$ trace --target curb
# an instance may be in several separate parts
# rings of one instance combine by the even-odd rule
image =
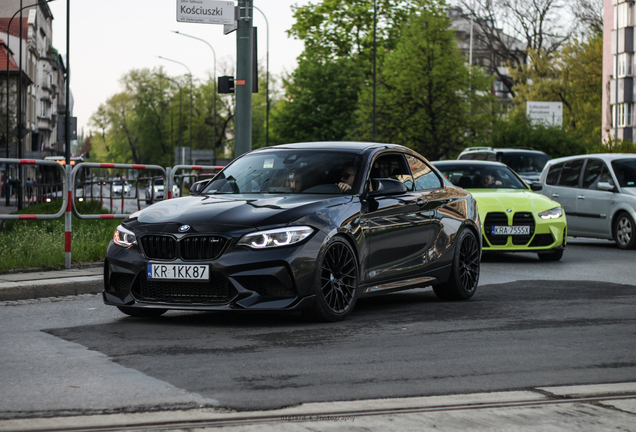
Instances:
[[[99,276],[85,276],[83,277],[77,277],[60,279],[31,281],[26,281],[3,283],[0,287],[0,301],[5,301],[28,300],[49,297],[54,297],[84,294],[97,294],[103,292],[103,277]]]

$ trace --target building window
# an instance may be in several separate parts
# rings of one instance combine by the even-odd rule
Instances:
[[[46,117],[47,115],[47,105],[45,101],[40,101],[40,116],[42,117]]]
[[[618,14],[618,27],[621,28],[633,26],[633,4],[625,2],[618,5],[618,12],[615,5],[614,13],[616,18],[616,11]]]
[[[632,126],[632,106],[631,102],[626,104],[618,104],[618,127],[628,127]],[[616,122],[614,121],[612,126],[616,126]]]
[[[617,76],[631,76],[633,73],[633,54],[629,53],[622,53],[618,55],[618,72]]]

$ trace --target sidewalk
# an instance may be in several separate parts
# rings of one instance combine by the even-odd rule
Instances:
[[[66,270],[29,272],[0,274],[0,301],[10,301],[83,294],[93,294],[100,293],[103,289],[103,262],[102,263],[88,264],[83,268]]]

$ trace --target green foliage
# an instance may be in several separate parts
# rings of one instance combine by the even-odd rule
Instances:
[[[534,126],[522,116],[512,117],[507,121],[500,121],[485,141],[478,143],[481,145],[485,145],[498,148],[519,147],[531,148],[547,153],[553,158],[582,154],[589,152],[585,142],[573,134],[562,128],[546,127],[539,125]]]
[[[462,150],[466,143],[466,137],[480,133],[491,125],[494,100],[490,93],[491,79],[484,76],[480,69],[469,70],[464,64],[465,60],[457,47],[454,31],[450,27],[443,3],[431,0],[417,1],[419,12],[413,14],[403,28],[395,50],[386,54],[378,79],[376,102],[376,128],[378,141],[403,144],[434,160]],[[372,107],[372,85],[364,86],[357,118],[357,137],[371,141],[373,120]]]
[[[193,149],[204,149],[221,148],[226,139],[226,132],[233,117],[233,96],[216,94],[216,84],[212,77],[202,84],[195,82],[191,83],[189,75],[172,79],[164,73],[162,67],[153,69],[133,69],[121,78],[123,91],[114,95],[101,105],[91,118],[91,125],[98,131],[92,140],[92,146],[95,150],[96,158],[104,162],[153,164],[163,166],[170,166],[174,164],[174,147],[189,147],[191,142]],[[215,119],[215,100],[216,102],[216,122]]]
[[[525,101],[554,101],[563,103],[563,127],[564,131],[575,136],[589,149],[601,144],[602,106],[602,62],[603,40],[601,35],[596,35],[584,42],[574,41],[567,44],[559,51],[552,53],[529,51],[531,62],[520,70],[512,69],[511,72],[517,84],[514,89],[516,93],[515,101],[517,114],[525,113]]]
[[[286,97],[272,113],[271,122],[272,134],[276,142],[338,141],[346,139],[353,120],[353,116],[362,79],[362,73],[359,65],[355,59],[346,58],[338,59],[328,59],[310,52],[300,59],[298,67],[292,74],[289,80],[285,82]]]
[[[0,273],[15,269],[41,268],[48,269],[63,268],[65,256],[64,250],[65,232],[64,217],[53,220],[16,220],[6,221],[0,229]],[[116,220],[80,220],[72,217],[72,262],[97,262],[104,259],[106,249],[116,227],[121,222]],[[15,214],[53,214],[60,210],[61,202],[52,202],[28,207]],[[77,203],[78,212],[85,214],[108,213],[100,205],[98,201]]]

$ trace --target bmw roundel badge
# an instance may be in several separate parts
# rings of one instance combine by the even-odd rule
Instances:
[[[191,227],[190,226],[186,224],[187,225],[183,225],[178,228],[179,233],[180,232],[184,232],[188,231]]]
[[[510,213],[511,211],[512,213],[512,209],[506,209],[506,211]]]

